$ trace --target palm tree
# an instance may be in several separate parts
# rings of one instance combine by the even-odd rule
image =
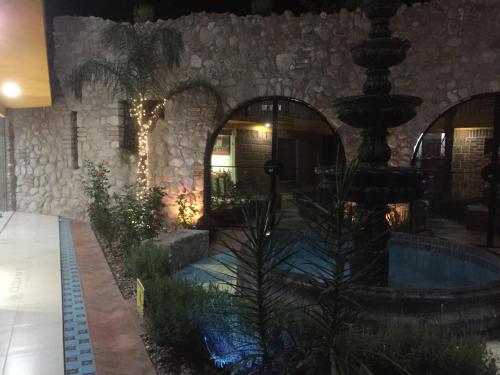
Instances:
[[[196,80],[182,83],[167,91],[160,78],[180,65],[180,56],[184,49],[182,37],[178,31],[160,24],[153,28],[148,27],[138,24],[118,23],[106,28],[102,34],[102,41],[104,46],[113,52],[114,60],[100,59],[91,59],[75,67],[70,77],[70,84],[76,97],[81,100],[84,85],[88,83],[93,84],[100,83],[114,95],[124,96],[132,105],[132,114],[137,127],[139,141],[137,180],[139,184],[139,196],[149,188],[148,173],[148,135],[158,118],[168,99],[181,92],[195,88],[201,88],[212,94],[217,102],[216,117],[221,116],[221,100],[216,90],[208,83]]]

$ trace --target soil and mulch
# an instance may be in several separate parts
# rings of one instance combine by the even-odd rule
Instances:
[[[154,343],[148,335],[142,334],[144,345],[158,375],[214,375],[219,372],[209,365],[204,367],[190,362],[186,360],[176,353],[173,348],[159,346]],[[108,249],[101,243],[101,247],[122,295],[125,300],[135,304],[135,294],[136,282],[127,272],[126,260],[123,254],[113,252]]]

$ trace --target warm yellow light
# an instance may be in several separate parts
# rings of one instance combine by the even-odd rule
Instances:
[[[133,99],[133,107],[132,105],[133,114],[138,126],[138,153],[139,155],[137,175],[137,181],[139,185],[138,197],[143,198],[150,187],[150,183],[148,178],[149,166],[148,160],[149,148],[148,135],[154,123],[158,118],[162,107],[164,108],[166,104],[166,99],[164,99],[149,113],[146,112],[145,103],[148,99],[140,94],[138,99]]]
[[[11,98],[15,98],[19,96],[21,92],[19,85],[13,82],[6,82],[2,84],[1,90],[4,96]]]

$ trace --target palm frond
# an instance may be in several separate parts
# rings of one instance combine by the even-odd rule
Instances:
[[[116,65],[107,61],[91,59],[74,68],[70,76],[70,83],[74,96],[81,100],[84,85],[88,83],[93,84],[100,83],[111,90],[115,95],[121,90],[122,84],[122,73]]]
[[[118,23],[112,25],[108,27],[102,32],[101,39],[104,47],[109,48],[116,56],[125,55],[135,47],[139,43],[140,36],[137,32],[136,28],[132,25],[127,23]]]
[[[144,95],[151,98],[160,97],[164,93],[159,76],[180,65],[180,56],[184,48],[181,34],[176,30],[166,27],[159,27],[152,29],[141,28],[130,24],[118,23],[107,27],[102,33],[101,38],[102,44],[114,54],[114,61],[92,59],[75,68],[70,78],[71,84],[76,97],[81,99],[82,90],[85,83],[95,83],[100,82],[114,93],[123,92],[130,98]]]
[[[168,27],[161,27],[153,34],[153,38],[152,42],[158,47],[153,51],[159,58],[158,60],[169,70],[180,65],[180,56],[184,49],[184,45],[181,32]]]

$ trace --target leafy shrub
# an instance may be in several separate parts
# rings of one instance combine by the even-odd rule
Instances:
[[[89,200],[88,209],[89,218],[93,229],[98,237],[105,242],[106,246],[113,251],[116,247],[126,252],[141,241],[155,237],[161,229],[163,217],[161,212],[163,207],[162,199],[166,195],[160,187],[154,187],[147,191],[142,199],[138,198],[135,188],[129,188],[123,193],[110,195],[109,170],[103,163],[97,165],[87,160],[85,164],[84,191]]]
[[[161,213],[163,205],[162,200],[165,194],[160,187],[153,187],[147,191],[142,199],[139,198],[135,189],[131,188],[120,194],[113,194],[112,199],[114,204],[115,218],[118,222],[118,245],[120,249],[127,251],[142,241],[156,237],[161,228],[163,217]]]
[[[108,176],[110,172],[103,162],[97,165],[86,160],[85,165],[86,172],[83,181],[84,192],[89,201],[87,210],[92,228],[100,240],[104,241],[107,247],[112,249],[114,244],[118,237],[118,230],[112,207],[112,200],[109,193],[109,189],[110,185]]]
[[[247,213],[253,217],[252,215],[255,210],[255,206],[259,204],[248,190],[248,187],[255,185],[255,182],[247,176],[243,171],[243,175],[239,177],[239,181],[236,183],[229,183],[227,189],[221,193],[213,192],[211,199],[211,216],[217,220],[217,222],[223,225],[231,225],[245,223],[245,216],[243,215],[241,207],[245,207],[248,211]],[[228,180],[230,181],[229,175]]]
[[[191,359],[199,361],[208,359],[208,353],[206,349],[203,337],[200,331],[200,323],[204,313],[210,310],[210,306],[222,294],[214,287],[205,288],[201,285],[178,278],[157,278],[145,281],[145,322],[146,332],[156,344],[170,346]]]
[[[349,362],[333,373],[348,375],[362,374],[369,375],[491,375],[498,374],[495,364],[487,350],[483,339],[476,336],[466,336],[458,337],[437,327],[391,327],[375,332],[354,326],[336,336],[338,355],[345,355]],[[331,359],[329,350],[318,342],[323,334],[319,326],[307,322],[298,346],[292,348],[280,359],[282,372],[291,375],[306,375],[331,374]]]
[[[372,342],[382,348],[384,355],[391,358],[403,368],[413,375],[427,375],[431,374],[448,375],[492,375],[497,374],[495,362],[490,356],[486,348],[485,342],[482,338],[475,336],[456,336],[437,327],[429,327],[421,326],[412,328],[406,327],[393,327],[375,334],[365,336]],[[401,374],[402,372],[389,363],[371,355],[365,355],[363,362],[376,374],[392,375]]]
[[[236,184],[231,184],[228,189],[224,193],[219,195],[213,194],[211,198],[211,206],[213,210],[223,209],[234,208],[240,209],[241,206],[246,204],[250,201],[252,197],[250,193],[243,186],[252,186],[252,182],[248,185],[244,185],[243,181],[238,183]]]
[[[129,270],[132,276],[143,281],[162,277],[166,277],[170,275],[170,268],[168,251],[152,241],[148,241],[132,247],[128,255],[127,260]]]
[[[369,352],[381,360],[394,364],[394,368],[398,368],[396,363],[386,357],[377,347],[373,347],[370,341],[356,330],[351,327],[343,330],[335,336],[336,344],[336,349],[330,348],[322,343],[325,334],[320,326],[311,327],[311,325],[306,325],[307,329],[304,331],[304,335],[297,346],[290,348],[279,360],[282,372],[291,375],[314,375],[318,374],[331,375],[386,375],[385,373],[371,372],[372,369],[364,361],[363,353]],[[397,374],[406,374],[404,371]]]
[[[182,227],[188,228],[194,225],[197,217],[199,213],[199,210],[193,193],[188,193],[186,188],[183,188],[183,191],[177,197],[176,202],[178,206],[178,220]]]

